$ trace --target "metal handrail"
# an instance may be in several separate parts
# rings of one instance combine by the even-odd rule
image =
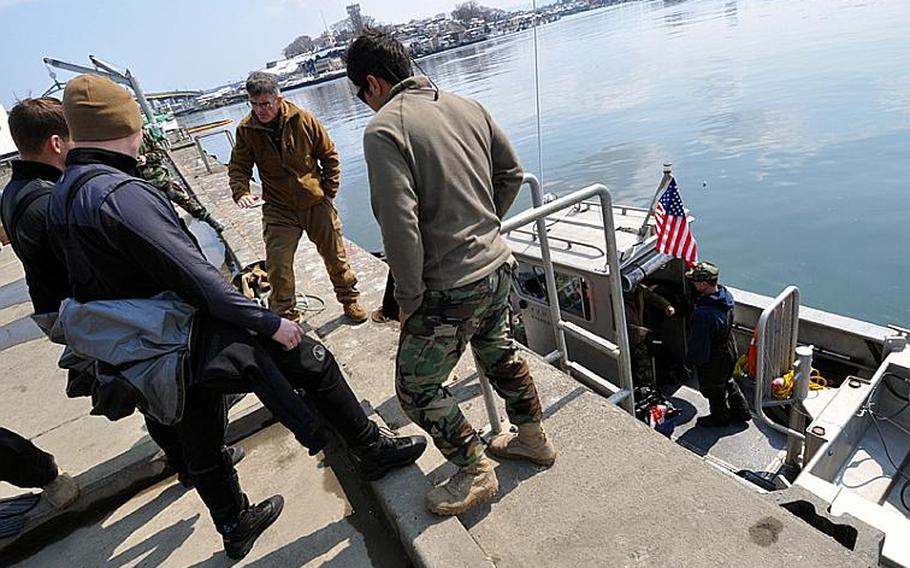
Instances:
[[[492,435],[498,434],[502,431],[501,421],[497,406],[497,399],[488,378],[484,374],[481,367],[477,362],[476,354],[474,355],[476,375],[478,376],[484,401],[485,408],[487,412]],[[543,205],[543,199],[542,190],[539,181],[536,177],[530,174],[524,174],[522,182],[520,187],[528,186],[531,192],[532,204],[535,208]],[[553,363],[555,354],[558,352],[560,358],[562,352],[557,350],[545,357],[548,363]]]
[[[612,207],[612,198],[607,187],[601,184],[595,184],[545,204],[537,205],[504,221],[500,232],[504,234],[531,222],[536,222],[542,261],[544,266],[548,303],[559,359],[559,366],[564,370],[580,367],[569,359],[566,343],[566,332],[593,346],[618,360],[620,385],[609,399],[613,402],[621,404],[629,413],[634,415],[634,400],[628,337],[623,299]],[[552,214],[583,202],[590,198],[597,198],[600,203],[607,254],[606,265],[611,291],[611,301],[617,329],[617,350],[615,345],[584,329],[563,322],[559,305],[555,274],[547,233],[546,217]],[[539,180],[527,173],[523,182],[529,185],[533,193],[540,194]]]
[[[226,129],[220,130],[194,135],[193,138],[198,153],[202,160],[207,172],[211,174],[212,172],[211,164],[209,163],[208,156],[201,144],[201,139],[207,137],[224,134],[233,149],[235,141],[232,133]]]
[[[806,437],[804,432],[805,422],[801,406],[808,393],[812,362],[812,346],[797,346],[800,299],[799,288],[790,285],[762,312],[757,327],[757,358],[754,400],[755,411],[759,419],[774,430],[787,435],[787,453],[785,464],[797,467]],[[794,386],[791,397],[782,401],[766,401],[770,388],[771,379],[789,372],[795,368]],[[764,412],[765,407],[791,405],[789,427],[779,425],[771,420]]]

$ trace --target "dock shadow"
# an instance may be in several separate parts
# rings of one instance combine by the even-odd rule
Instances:
[[[315,329],[317,336],[321,339],[325,338],[333,332],[342,327],[355,327],[365,324],[357,324],[353,322],[346,316],[342,314],[316,328]]]
[[[272,568],[276,566],[304,566],[330,551],[345,540],[349,535],[344,531],[345,520],[338,520],[310,534],[304,535],[292,542],[244,565],[250,568]],[[333,558],[320,565],[342,567],[356,566],[361,560],[352,546],[348,545]],[[223,550],[219,550],[206,560],[193,564],[189,568],[219,568],[231,566],[238,562],[227,557]]]
[[[24,317],[7,324],[0,326],[0,352],[24,343],[45,337],[43,333],[30,317]]]
[[[30,301],[27,284],[24,277],[4,285],[0,286],[0,310],[25,303]]]
[[[585,394],[589,390],[585,387],[580,386],[567,393],[558,400],[546,407],[543,412],[543,419],[548,420],[558,412]]]

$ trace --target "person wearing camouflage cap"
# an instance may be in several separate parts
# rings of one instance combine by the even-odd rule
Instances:
[[[743,422],[749,420],[751,416],[746,400],[732,376],[737,356],[737,351],[732,332],[735,302],[731,293],[722,285],[718,285],[719,269],[714,263],[700,261],[686,272],[686,277],[692,284],[698,294],[690,319],[687,346],[687,364],[696,370],[699,383],[699,390],[709,403],[710,415],[697,419],[697,425],[704,427],[727,427],[732,421]]]

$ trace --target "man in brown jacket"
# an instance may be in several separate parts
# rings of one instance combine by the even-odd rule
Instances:
[[[266,266],[272,288],[270,308],[285,317],[296,321],[301,318],[297,307],[293,261],[303,231],[315,245],[324,262],[339,302],[343,305],[345,315],[358,323],[366,321],[367,313],[358,302],[357,279],[347,260],[341,229],[341,222],[333,201],[338,192],[340,176],[340,161],[334,145],[326,130],[315,117],[282,97],[274,76],[263,72],[252,72],[245,84],[252,111],[237,127],[236,140],[229,166],[230,185],[235,202],[242,208],[256,207],[258,200],[250,191],[253,164],[258,167],[263,186],[263,231],[266,249]]]
[[[373,210],[381,227],[385,250],[395,282],[395,297],[400,306],[401,332],[396,360],[396,392],[403,409],[412,420],[431,434],[438,449],[460,469],[451,479],[427,493],[426,506],[438,515],[457,515],[492,498],[498,490],[498,481],[481,439],[460,410],[453,394],[443,385],[468,344],[493,387],[505,401],[509,419],[518,432],[506,432],[493,439],[488,449],[496,457],[527,460],[549,468],[557,457],[541,426],[542,414],[539,398],[527,365],[511,338],[508,303],[514,261],[509,248],[500,235],[501,220],[517,195],[523,176],[517,157],[505,134],[478,102],[438,90],[426,77],[412,77],[411,63],[403,45],[385,33],[367,30],[352,44],[347,56],[347,74],[357,89],[357,96],[377,113],[364,133],[364,153],[368,168]]]

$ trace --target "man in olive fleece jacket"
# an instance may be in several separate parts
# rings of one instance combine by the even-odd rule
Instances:
[[[526,459],[549,467],[557,455],[541,429],[541,406],[529,369],[513,343],[508,322],[508,296],[511,286],[513,260],[508,246],[500,235],[501,220],[514,200],[522,182],[522,169],[508,138],[478,102],[438,90],[426,77],[412,77],[410,60],[403,46],[386,34],[367,29],[352,45],[347,56],[347,75],[358,89],[357,96],[377,113],[364,133],[364,152],[368,168],[373,210],[379,223],[400,306],[401,333],[396,363],[396,389],[401,405],[412,420],[431,434],[438,449],[460,469],[452,479],[427,493],[427,508],[439,515],[457,515],[494,497],[499,485],[479,436],[464,417],[451,393],[442,386],[469,342],[480,366],[506,404],[507,412],[518,433],[504,433],[492,441],[489,451],[499,457]]]

